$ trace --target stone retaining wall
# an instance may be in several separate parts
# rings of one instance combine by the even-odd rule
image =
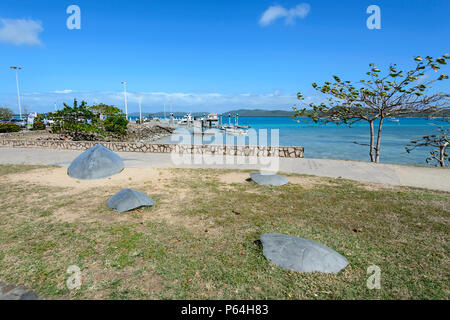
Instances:
[[[265,146],[235,146],[213,145],[189,145],[167,144],[142,143],[138,142],[103,142],[81,141],[64,141],[42,140],[4,140],[0,139],[0,147],[25,148],[39,148],[65,150],[87,150],[98,143],[115,152],[131,152],[154,153],[163,153],[196,154],[225,155],[252,156],[275,156],[293,158],[304,158],[304,147],[296,146],[281,146],[277,147]]]
[[[8,138],[21,137],[28,136],[26,137],[37,135],[43,134],[41,133],[46,131],[37,130],[35,131],[27,130],[22,130],[18,132],[0,133],[0,139]]]

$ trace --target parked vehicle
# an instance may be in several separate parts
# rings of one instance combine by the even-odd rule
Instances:
[[[18,125],[23,128],[25,128],[27,124],[27,121],[24,119],[18,119],[12,118],[14,119],[8,119],[7,122],[10,123]]]

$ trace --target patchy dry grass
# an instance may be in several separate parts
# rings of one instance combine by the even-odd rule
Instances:
[[[0,176],[2,176],[13,173],[23,173],[32,170],[40,169],[41,168],[45,168],[44,166],[30,165],[0,165]],[[48,168],[50,167],[45,167]]]
[[[92,185],[73,182],[62,169],[25,166],[0,166],[0,280],[25,285],[48,298],[99,299],[449,299],[449,253],[450,193],[366,184],[337,179],[290,175],[291,184],[281,187],[264,187],[245,181],[249,172],[218,170],[158,169],[126,171],[117,176]],[[346,256],[350,264],[344,271],[335,275],[297,273],[283,270],[269,263],[253,243],[261,233],[276,232],[309,238],[321,242]],[[121,214],[109,211],[106,206],[107,199],[122,188],[130,186],[148,194],[157,201],[154,207]],[[67,267],[77,264],[82,270],[82,288],[77,291],[69,291],[65,286]],[[366,269],[373,263],[381,268],[382,290],[368,290]]]

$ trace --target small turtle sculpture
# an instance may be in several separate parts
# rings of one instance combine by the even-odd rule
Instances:
[[[130,189],[124,189],[112,196],[107,202],[107,206],[111,209],[115,211],[120,213],[128,211],[139,208],[145,206],[153,206],[155,201],[143,193]]]
[[[271,186],[281,186],[286,184],[290,181],[285,177],[277,174],[271,173],[265,173],[258,172],[254,173],[251,173],[250,176],[251,180],[255,182],[260,185]]]
[[[311,273],[315,272],[328,273],[337,273],[343,269],[349,264],[346,258],[330,248],[324,245],[312,240],[286,235],[279,234],[263,234],[259,237],[263,247],[263,254],[269,261],[282,268],[302,272]]]

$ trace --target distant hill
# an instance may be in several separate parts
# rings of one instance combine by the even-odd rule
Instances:
[[[142,115],[144,117],[148,117],[149,115],[153,117],[164,117],[164,112],[159,112],[153,113],[143,112]],[[190,114],[194,117],[199,117],[209,113],[207,112],[193,112]],[[178,118],[183,117],[189,112],[174,112],[174,117]],[[139,113],[138,112],[135,112],[127,114],[132,117],[139,117]],[[167,118],[170,116],[170,112],[166,112],[166,114],[165,114]]]
[[[450,109],[442,109],[437,112],[435,111],[424,112],[413,114],[406,114],[397,116],[395,117],[404,118],[427,118],[431,117],[438,118],[449,118],[450,116]],[[311,114],[313,110],[307,110],[305,115]],[[319,114],[320,117],[325,117],[326,115],[324,114]],[[368,113],[370,113],[370,111],[368,108]]]
[[[229,113],[233,117],[237,114],[242,117],[294,117],[294,111],[276,110],[250,109],[238,109],[236,110],[228,111],[221,114],[225,117],[228,117]],[[402,117],[426,117],[430,116],[439,117],[450,117],[450,110],[449,109],[443,110],[437,113],[424,113],[412,115],[405,115]],[[145,112],[142,116],[164,117],[164,112],[150,113]],[[194,112],[190,114],[194,117],[201,117],[208,114],[210,112]],[[184,116],[188,112],[174,112],[174,116],[178,118]],[[139,113],[135,112],[128,115],[134,117],[139,116]],[[166,112],[166,117],[170,116],[170,112]]]
[[[291,117],[295,116],[293,111],[275,110],[269,110],[255,109],[251,110],[247,109],[237,109],[239,110],[234,110],[223,113],[224,116],[228,116],[230,114],[233,116],[237,114],[240,116],[247,117]]]

